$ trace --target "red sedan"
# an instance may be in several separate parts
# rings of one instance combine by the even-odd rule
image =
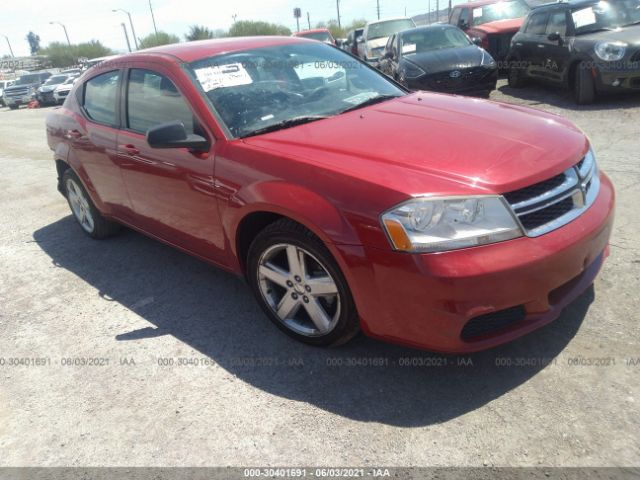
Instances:
[[[123,224],[245,278],[268,317],[282,330],[298,340],[317,345],[335,345],[347,341],[360,330],[373,337],[436,351],[467,352],[488,348],[523,335],[551,321],[592,283],[606,256],[613,218],[614,192],[611,182],[598,168],[588,140],[582,132],[562,117],[530,109],[476,99],[429,93],[411,93],[349,54],[315,41],[296,38],[264,37],[179,44],[138,52],[94,66],[79,79],[63,106],[47,116],[48,143],[54,152],[59,186],[81,228],[94,239],[109,237]]]

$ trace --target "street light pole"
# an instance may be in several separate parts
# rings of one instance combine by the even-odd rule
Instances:
[[[340,10],[340,0],[336,0],[337,14],[338,28],[341,29],[341,25]]]
[[[149,0],[149,6],[152,18],[155,34],[157,35],[158,33],[155,20],[154,14],[151,2],[151,0]]]
[[[4,35],[3,35],[5,38],[9,48],[12,58],[15,58],[15,56],[12,49],[8,36]]]
[[[53,24],[57,24],[61,26],[63,28],[68,45],[71,46],[71,45],[66,27],[65,25],[59,22],[55,22],[53,21],[48,23]]]
[[[125,23],[123,22],[121,25],[123,29],[127,45],[129,53],[130,51],[131,53],[131,47]]]
[[[113,9],[112,12],[116,12],[120,11],[127,14],[129,19],[130,26],[136,50],[138,50],[138,44],[132,19],[130,12],[127,11],[122,9]]]

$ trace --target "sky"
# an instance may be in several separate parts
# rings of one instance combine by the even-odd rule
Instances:
[[[131,37],[128,17],[122,12],[113,13],[112,9],[124,9],[131,13],[137,38],[154,32],[148,0],[47,0],[3,0],[0,16],[0,57],[9,54],[7,43],[3,36],[7,35],[16,56],[29,55],[29,47],[25,37],[30,30],[41,36],[41,47],[53,41],[66,42],[63,27],[49,22],[59,22],[65,25],[72,43],[79,43],[95,39],[118,52],[124,52],[127,48],[121,22],[125,23]],[[239,20],[259,20],[283,24],[295,31],[296,22],[293,16],[294,6],[302,9],[301,28],[306,26],[306,16],[309,11],[312,24],[337,18],[336,0],[152,0],[157,29],[178,35],[182,40],[190,25],[197,24],[213,29],[228,29],[233,22],[233,15]],[[382,17],[403,16],[406,11],[409,16],[426,13],[429,0],[379,0]],[[340,0],[341,21],[345,24],[356,18],[377,19],[376,0]],[[431,0],[431,10],[435,10],[435,0]],[[440,8],[444,8],[445,0],[440,0]]]

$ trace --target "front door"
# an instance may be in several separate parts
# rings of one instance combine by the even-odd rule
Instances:
[[[118,148],[125,185],[129,193],[135,214],[135,224],[144,230],[162,239],[213,261],[221,261],[224,244],[224,238],[214,194],[214,145],[213,138],[202,130],[186,98],[182,95],[166,72],[141,68],[131,68],[125,75],[123,127],[118,136]],[[208,137],[213,147],[208,153],[194,153],[185,148],[159,149],[150,148],[146,140],[146,131],[156,125],[174,121],[182,121],[188,133],[195,133]]]

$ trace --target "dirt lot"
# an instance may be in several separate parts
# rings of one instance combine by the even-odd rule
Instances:
[[[584,109],[573,106],[568,94],[536,87],[514,92],[503,85],[491,98],[545,109],[569,117],[591,137],[600,165],[612,178],[618,193],[617,218],[610,257],[595,284],[557,322],[509,345],[469,357],[448,357],[444,367],[437,355],[391,346],[361,337],[343,348],[326,351],[299,345],[276,330],[258,309],[243,281],[129,230],[103,243],[89,240],[74,223],[65,200],[56,192],[54,165],[45,141],[44,110],[0,110],[0,423],[0,466],[176,466],[233,465],[538,466],[639,466],[640,370],[638,296],[640,257],[640,155],[640,98],[610,99]]]

